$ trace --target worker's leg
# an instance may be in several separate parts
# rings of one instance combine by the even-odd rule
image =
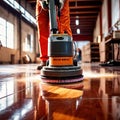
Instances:
[[[72,32],[70,26],[70,18],[69,5],[69,0],[65,0],[64,6],[63,7],[61,11],[60,19],[58,21],[58,28],[60,33],[63,34],[65,32],[66,32],[71,36],[72,36]]]
[[[48,16],[47,16],[45,11],[43,11],[42,13],[41,11],[40,17],[38,19],[38,31],[39,37],[40,51],[40,58],[42,61],[46,61],[48,58],[48,53],[47,55],[48,51],[48,44],[49,30],[49,20]]]
[[[39,41],[40,53],[40,58],[42,63],[44,61],[45,63],[47,59],[48,61],[48,53],[47,55],[48,51],[48,44],[49,30],[49,18],[48,11],[42,9],[41,5],[38,3],[37,2],[36,10],[36,14],[38,26],[38,37]]]

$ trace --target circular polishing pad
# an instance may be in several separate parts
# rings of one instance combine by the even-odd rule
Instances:
[[[41,77],[43,82],[52,83],[69,83],[78,82],[83,80],[82,70],[81,70],[80,66],[70,66],[62,67],[58,67],[44,66],[41,70]]]

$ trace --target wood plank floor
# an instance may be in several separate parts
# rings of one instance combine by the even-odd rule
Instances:
[[[40,77],[40,71],[35,70],[39,64],[5,65],[0,65],[0,120],[120,120],[120,67],[101,67],[96,63],[85,63],[80,65],[82,69],[84,77],[83,81],[71,84],[48,84],[43,82]]]

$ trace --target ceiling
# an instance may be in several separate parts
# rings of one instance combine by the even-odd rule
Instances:
[[[73,39],[76,41],[80,41],[87,40],[92,41],[93,37],[93,31],[95,26],[96,20],[101,8],[102,4],[102,1],[104,0],[69,0],[70,11],[70,15],[71,27],[73,35]],[[35,9],[36,1],[37,0],[27,0],[31,5],[33,8],[34,9]],[[75,23],[76,19],[79,20],[79,25],[76,25]],[[78,33],[76,32],[79,27],[80,31],[80,34],[76,34]]]

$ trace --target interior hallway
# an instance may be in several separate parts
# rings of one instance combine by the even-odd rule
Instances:
[[[71,84],[60,84],[56,85],[48,84],[42,82],[40,76],[40,71],[36,71],[37,64],[10,65],[0,65],[0,120],[120,120],[120,67],[101,67],[96,63],[85,63],[81,65],[83,71],[84,79],[82,82]]]

